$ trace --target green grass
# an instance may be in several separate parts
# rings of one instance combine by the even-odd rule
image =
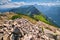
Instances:
[[[41,21],[53,26],[57,27],[59,27],[51,22],[52,21],[47,20],[47,18],[42,14],[38,14],[40,15],[34,15],[33,18],[37,20]]]
[[[19,15],[15,15],[10,18],[13,20],[19,18],[21,18],[21,16]]]
[[[20,13],[16,13],[16,15],[13,15],[10,19],[14,20],[15,19],[20,18],[24,18],[35,24],[37,21],[29,16],[27,15],[25,15]]]
[[[47,20],[46,19],[42,14],[38,15],[34,15],[34,19],[42,21],[49,24],[51,23]]]

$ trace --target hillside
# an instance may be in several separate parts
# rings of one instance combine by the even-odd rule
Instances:
[[[46,14],[45,10],[47,8],[46,6],[39,6],[39,5],[24,5],[17,8],[8,8],[3,10],[3,9],[0,9],[0,12],[13,12],[18,14],[23,14],[31,17],[31,18],[34,18],[35,20],[39,20],[51,25],[57,26],[60,27],[57,23],[59,23],[58,21],[60,20],[58,19],[58,21],[57,20],[55,17],[57,17],[57,16],[54,16],[54,17],[49,15],[51,12],[50,13],[48,13],[48,15]],[[52,15],[55,15],[55,14],[53,14],[53,12],[52,12]],[[53,20],[54,18],[55,20]],[[49,8],[48,8],[49,9]],[[47,11],[47,10],[46,10]],[[49,12],[49,11],[48,11]],[[58,17],[59,18],[59,17]]]
[[[25,18],[32,22],[33,23],[35,23],[37,21],[32,18],[26,15],[22,14],[17,14],[13,12],[6,12],[1,14],[0,15],[0,23],[6,20],[12,20],[16,18],[17,20],[17,18],[21,17],[19,18]],[[16,16],[17,16],[18,17],[16,17]]]
[[[50,21],[46,23],[54,25],[57,26],[59,26],[60,28],[60,17],[59,19],[60,15],[59,13],[60,13],[59,9],[60,11],[60,7],[58,6],[51,6],[39,5],[24,5],[16,8],[8,8],[2,9],[4,8],[1,9],[0,7],[0,12],[11,12],[20,13],[31,16],[35,14],[39,14],[41,13],[46,16],[44,17],[47,17],[47,21]],[[51,22],[53,23],[48,23]],[[36,15],[38,16],[40,15]],[[24,11],[24,12],[23,13],[23,11]],[[40,19],[39,18],[39,20],[40,20]],[[45,20],[45,22],[46,22],[46,21]]]
[[[26,15],[18,14],[16,14],[12,12],[5,12],[7,13],[0,14],[0,39],[3,40],[1,39],[6,40],[12,40],[12,38],[14,39],[27,40],[60,40],[60,28],[55,27],[45,23],[39,20],[40,21],[37,21],[34,19]],[[13,36],[16,37],[14,36],[15,34],[16,33],[18,37],[14,38],[13,37]],[[18,31],[19,28],[20,31]],[[42,19],[42,16],[41,17]],[[45,19],[44,18],[44,20],[45,20]],[[16,30],[16,28],[17,28],[17,29]],[[4,35],[3,36],[3,34],[4,34]]]
[[[12,18],[12,20],[20,17],[21,18],[25,18],[29,20],[30,21],[35,24],[37,20],[38,21],[41,21],[46,23],[50,25],[56,26],[58,26],[54,24],[56,23],[52,23],[54,22],[49,20],[51,19],[49,19],[44,15],[41,13],[30,15],[25,14],[21,13],[8,12],[4,12],[6,13],[2,13],[0,14],[0,18],[1,20],[0,21],[8,20],[11,20]],[[1,23],[2,22],[0,22],[0,23]]]

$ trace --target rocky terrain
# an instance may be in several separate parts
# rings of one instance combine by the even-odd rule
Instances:
[[[35,24],[32,23],[28,20],[24,18],[19,19],[18,17],[17,19],[13,20],[6,20],[2,23],[4,24],[0,24],[0,40],[60,40],[60,28],[57,28],[53,26],[47,24],[43,22],[39,21]]]

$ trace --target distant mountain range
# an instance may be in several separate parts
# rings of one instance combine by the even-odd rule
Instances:
[[[11,12],[20,13],[28,15],[32,15],[42,13],[48,18],[50,19],[48,20],[52,20],[54,24],[55,22],[59,27],[60,25],[60,13],[59,9],[60,11],[60,6],[50,6],[38,5],[24,5],[22,6],[21,6],[17,8],[10,8],[4,9],[0,9],[0,12]]]
[[[33,5],[24,5],[26,6],[21,6],[21,7],[10,10],[10,12],[20,13],[24,14],[29,15],[39,14],[41,12]]]

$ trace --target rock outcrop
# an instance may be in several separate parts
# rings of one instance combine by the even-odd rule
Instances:
[[[10,20],[4,21],[4,23],[0,25],[1,29],[1,30],[0,34],[1,32],[0,37],[1,35],[0,40],[59,40],[60,40],[60,30],[59,32],[58,28],[52,27],[51,26],[39,21],[40,22],[38,22],[35,24],[32,23],[26,19],[22,18],[20,19]],[[16,29],[17,29],[17,30],[16,31]],[[15,38],[16,39],[14,39],[14,38]]]

